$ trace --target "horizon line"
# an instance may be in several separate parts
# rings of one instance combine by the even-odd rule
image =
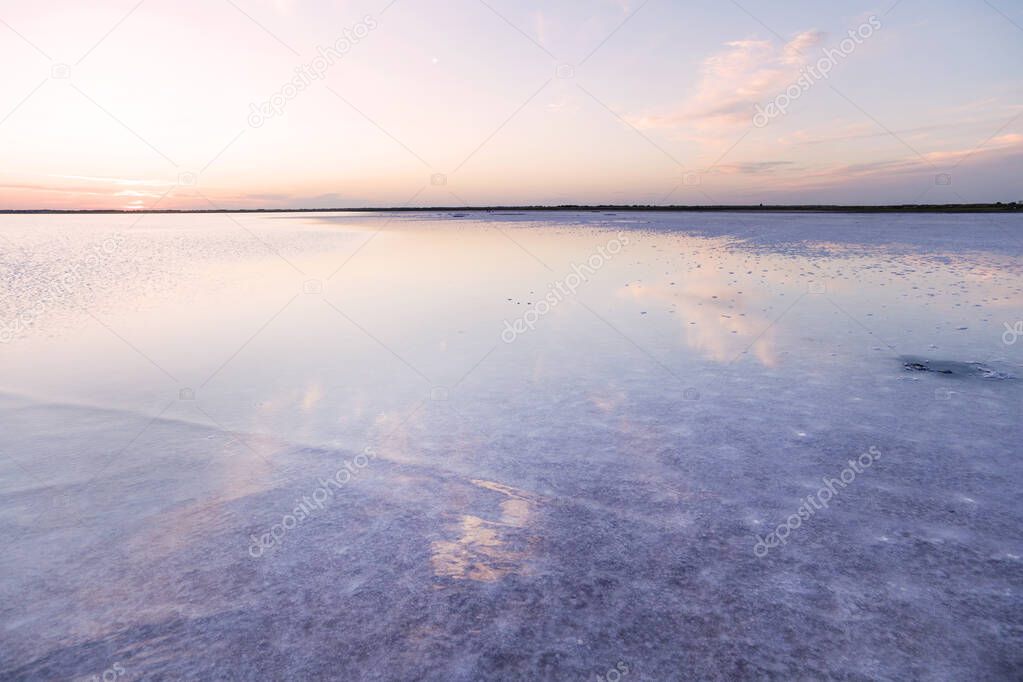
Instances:
[[[693,205],[595,204],[458,206],[396,207],[371,206],[366,207],[278,208],[151,209],[0,209],[0,215],[31,214],[205,214],[228,213],[310,213],[413,212],[502,211],[664,211],[687,212],[726,212],[731,211],[754,212],[762,211],[829,212],[867,213],[872,212],[963,213],[1002,213],[1023,212],[1023,202],[1009,202],[941,204],[745,204]]]

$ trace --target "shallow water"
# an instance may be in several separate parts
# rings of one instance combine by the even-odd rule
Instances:
[[[8,541],[0,557],[0,678],[77,679],[121,667],[118,679],[590,679],[624,665],[623,679],[1009,679],[1023,671],[1023,509],[1019,503],[1023,350],[1023,221],[1014,216],[603,213],[469,214],[459,218],[441,214],[287,214],[0,217],[0,527]],[[985,367],[989,373],[923,371],[907,367]],[[827,506],[803,504],[827,484],[833,480]],[[833,483],[862,454],[852,481]]]

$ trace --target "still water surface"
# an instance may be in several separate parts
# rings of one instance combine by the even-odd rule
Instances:
[[[77,680],[121,665],[128,679],[592,679],[623,662],[634,680],[762,678],[1007,679],[1023,670],[1023,509],[1020,504],[1023,341],[1010,332],[1023,316],[1023,221],[1014,216],[606,213],[494,214],[363,214],[7,216],[0,219],[0,513],[0,678]],[[755,547],[868,450],[881,454],[767,549]]]

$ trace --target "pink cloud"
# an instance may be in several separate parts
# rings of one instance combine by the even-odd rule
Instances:
[[[672,111],[629,116],[628,121],[639,129],[691,127],[703,133],[725,132],[750,125],[754,111],[754,105],[774,97],[788,86],[798,75],[800,67],[808,63],[807,51],[822,42],[824,33],[813,30],[800,33],[780,48],[769,41],[751,40],[732,41],[725,44],[726,49],[708,57],[701,63],[701,77],[694,93]]]

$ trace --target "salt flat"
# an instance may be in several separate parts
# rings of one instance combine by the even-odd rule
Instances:
[[[1023,671],[1023,462],[1023,259],[1023,220],[1012,215],[579,213],[236,214],[0,217],[0,416],[0,679],[84,679],[121,666],[120,679],[617,679],[1012,679]]]

